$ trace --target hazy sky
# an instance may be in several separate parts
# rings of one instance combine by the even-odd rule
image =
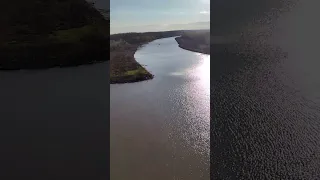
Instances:
[[[133,32],[156,31],[168,30],[177,29],[198,29],[209,28],[210,14],[210,0],[110,0],[110,19],[111,29],[110,27],[111,34],[115,33],[126,32]]]

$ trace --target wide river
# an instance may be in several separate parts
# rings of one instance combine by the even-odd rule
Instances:
[[[210,165],[209,161],[210,143],[210,55],[205,55],[184,50],[180,48],[174,38],[166,38],[153,41],[136,52],[135,57],[138,62],[144,65],[146,69],[156,76],[154,79],[136,83],[111,85],[110,100],[111,110],[110,114],[111,146],[111,180],[132,179],[147,180],[152,179],[156,180],[173,179],[182,179],[186,180],[203,179],[209,179]]]

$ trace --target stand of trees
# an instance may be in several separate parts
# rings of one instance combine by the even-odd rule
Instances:
[[[109,33],[109,20],[104,17],[101,13],[85,0],[13,0],[9,1],[0,2],[0,21],[1,25],[0,32],[0,69],[18,69],[41,68],[45,68],[57,66],[70,66],[97,62],[98,61],[105,61],[109,59]]]

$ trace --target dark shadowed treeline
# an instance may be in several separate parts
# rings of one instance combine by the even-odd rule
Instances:
[[[0,69],[18,69],[41,68],[45,68],[57,66],[70,66],[108,60],[109,56],[109,40],[108,36],[109,26],[109,21],[91,4],[84,0],[31,0],[27,1],[19,0],[12,0],[10,1],[0,2]]]

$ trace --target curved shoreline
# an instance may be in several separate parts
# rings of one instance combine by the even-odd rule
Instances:
[[[164,32],[155,32],[137,33],[133,33],[115,34],[110,36],[110,40],[113,42],[110,42],[110,84],[116,84],[131,83],[143,81],[153,79],[154,75],[149,72],[139,63],[135,60],[134,54],[141,48],[145,45],[155,40],[159,39],[173,37],[182,35],[182,31],[166,31]]]
[[[134,57],[135,52],[145,45],[155,40],[165,38],[174,37],[177,42],[179,47],[186,50],[194,52],[206,54],[210,55],[210,48],[207,44],[203,44],[202,42],[197,39],[183,39],[184,35],[183,31],[175,31],[174,34],[170,33],[165,35],[157,35],[157,33],[164,33],[162,32],[158,32],[151,35],[147,33],[143,33],[139,34],[140,33],[129,34],[129,42],[131,37],[141,38],[150,37],[146,39],[148,40],[143,40],[137,43],[127,44],[123,41],[121,41],[121,36],[125,36],[125,34],[118,34],[119,37],[113,39],[120,39],[119,43],[124,43],[115,47],[114,53],[110,50],[111,55],[110,62],[111,66],[110,67],[111,71],[110,76],[110,84],[114,84],[131,83],[143,81],[153,79],[154,75],[149,72],[139,63],[138,63]],[[198,48],[204,45],[206,48]],[[116,71],[115,73],[112,71]]]
[[[178,46],[182,49],[193,52],[198,53],[209,55],[210,55],[210,53],[204,52],[194,49],[185,47],[179,44]]]
[[[155,76],[148,71],[139,63],[138,63],[134,57],[134,54],[139,50],[138,46],[137,48],[129,50],[128,52],[125,52],[125,54],[120,54],[121,58],[126,59],[127,59],[130,61],[130,65],[135,67],[130,70],[117,74],[113,74],[111,69],[110,73],[110,84],[118,84],[131,83],[143,81],[153,79],[154,77]]]
[[[183,36],[179,36],[181,37],[176,37],[175,39],[178,44],[179,47],[185,50],[191,51],[193,52],[205,54],[210,55],[210,48],[209,46],[209,50],[205,49],[200,49],[193,45],[197,44],[194,42],[190,43],[190,40],[188,43],[187,40],[183,40]],[[189,46],[191,44],[194,46]]]

